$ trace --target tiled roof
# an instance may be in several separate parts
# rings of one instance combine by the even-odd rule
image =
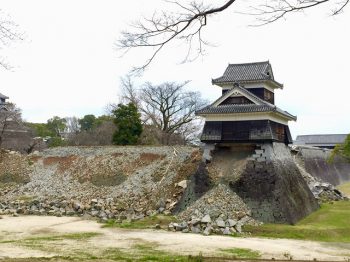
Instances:
[[[277,112],[285,116],[294,120],[296,120],[296,117],[281,109],[275,106],[271,106],[266,104],[262,105],[250,104],[224,104],[226,105],[221,105],[214,107],[210,105],[200,110],[196,111],[197,116],[198,115],[209,114],[218,114],[239,113],[245,113],[264,112]]]
[[[288,118],[294,120],[298,119],[296,117],[272,104],[271,104],[264,100],[256,96],[250,92],[246,89],[240,86],[236,86],[232,89],[238,89],[248,97],[251,96],[257,100],[262,104],[227,104],[215,106],[213,105],[216,103],[223,97],[227,96],[227,94],[224,94],[212,104],[203,108],[203,109],[196,111],[196,115],[211,114],[216,114],[239,113],[243,113],[266,112],[276,112],[283,115]]]
[[[347,134],[325,134],[321,135],[303,135],[297,136],[295,145],[296,144],[339,144],[344,143],[345,140],[347,136]]]
[[[283,85],[274,80],[272,69],[268,60],[263,62],[248,63],[238,64],[229,64],[224,73],[223,76],[212,80],[212,84],[228,83],[232,83],[236,82],[241,83],[245,83],[255,81],[271,81],[275,83],[278,87],[283,87]]]
[[[7,99],[10,98],[0,93],[0,98],[5,99]]]
[[[271,111],[271,107],[267,105],[246,104],[226,104],[224,105],[220,105],[215,107],[210,105],[202,109],[197,111],[196,114],[212,114],[231,113],[237,113],[258,112],[264,112]]]

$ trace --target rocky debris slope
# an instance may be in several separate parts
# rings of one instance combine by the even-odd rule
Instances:
[[[184,222],[178,223],[171,223],[168,230],[197,233],[203,233],[204,235],[208,235],[212,233],[228,235],[234,233],[242,233],[242,226],[247,225],[259,225],[260,223],[251,217],[251,212],[249,208],[238,195],[233,192],[226,184],[218,184],[191,205],[177,215],[178,218]]]
[[[18,166],[26,165],[29,170],[23,173],[23,180],[10,186],[8,182],[1,183],[2,187],[8,188],[6,194],[2,195],[0,202],[2,202],[2,212],[14,212],[28,214],[47,214],[62,215],[83,214],[102,218],[129,217],[136,218],[148,214],[153,214],[158,211],[172,211],[184,189],[176,184],[186,179],[195,172],[201,157],[199,149],[190,147],[65,147],[45,150],[25,157],[17,158],[13,161]],[[14,170],[0,169],[0,180],[8,176],[12,177]]]
[[[24,185],[30,181],[29,175],[32,170],[32,162],[25,156],[19,153],[14,151],[4,150],[0,149],[0,199],[4,197],[7,193],[12,191],[20,185]]]

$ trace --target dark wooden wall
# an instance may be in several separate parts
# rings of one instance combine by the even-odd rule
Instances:
[[[206,121],[201,138],[201,142],[238,142],[261,141],[277,141],[282,142],[287,144],[292,143],[292,139],[289,130],[288,126],[284,125],[268,120],[259,120],[255,121]]]

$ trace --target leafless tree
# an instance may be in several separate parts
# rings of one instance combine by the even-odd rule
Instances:
[[[116,128],[115,124],[111,121],[103,121],[99,126],[95,127],[91,130],[86,131],[82,131],[80,132],[75,134],[71,134],[68,138],[68,144],[71,145],[87,146],[106,145],[111,145],[112,143],[112,139],[113,135],[116,130]]]
[[[183,90],[184,86],[189,82],[187,81],[183,83],[168,82],[158,85],[154,85],[148,82],[141,91],[141,98],[144,103],[142,111],[147,116],[148,116],[153,125],[157,126],[161,130],[167,133],[173,133],[179,130],[183,126],[189,123],[195,119],[195,111],[204,106],[205,102],[201,97],[199,92],[187,92]]]
[[[209,18],[220,13],[229,8],[233,9],[236,0],[227,0],[216,6],[198,1],[193,1],[182,4],[181,1],[164,0],[171,5],[168,10],[164,10],[160,12],[154,12],[153,16],[148,18],[144,18],[134,24],[127,30],[122,32],[120,38],[117,43],[117,46],[126,53],[131,49],[136,48],[147,48],[151,50],[149,58],[141,65],[134,68],[133,72],[141,72],[151,63],[161,50],[171,42],[187,43],[188,50],[183,61],[184,62],[193,60],[204,52],[204,46],[209,44],[202,36],[203,29],[207,24]],[[267,0],[262,2],[254,0],[253,5],[249,6],[247,11],[243,10],[234,10],[238,13],[243,13],[256,16],[257,25],[262,25],[274,22],[285,17],[289,14],[296,13],[322,5],[329,4],[331,9],[331,15],[336,15],[341,13],[348,4],[350,0]]]
[[[142,89],[140,95],[142,102],[142,106],[141,111],[148,123],[152,124],[164,133],[164,144],[169,144],[172,134],[181,134],[184,139],[193,131],[193,121],[198,118],[195,115],[195,111],[204,106],[207,102],[201,98],[200,92],[189,92],[184,90],[184,87],[189,81],[182,83],[168,82],[158,85],[154,85],[150,83],[146,83]]]
[[[130,102],[134,104],[139,108],[140,104],[140,100],[138,95],[138,91],[134,82],[132,78],[132,76],[128,75],[125,76],[120,78],[121,91],[121,95],[120,99],[122,103],[130,103]]]
[[[80,127],[79,120],[77,117],[73,116],[74,117],[67,117],[65,118],[66,122],[66,128],[65,132],[71,134],[75,134],[79,132],[80,131]]]
[[[0,48],[1,50],[5,47],[10,45],[11,43],[16,41],[23,40],[23,34],[18,31],[18,25],[15,23],[6,15],[0,10]],[[11,67],[2,54],[1,56],[0,54],[0,67],[2,67],[6,69],[11,69]]]
[[[182,83],[168,82],[157,85],[147,82],[140,87],[136,85],[131,77],[127,76],[121,83],[121,98],[123,103],[136,103],[139,111],[141,114],[143,124],[149,134],[146,135],[145,141],[157,140],[154,143],[170,144],[172,140],[179,144],[181,139],[183,144],[194,140],[201,129],[201,121],[194,115],[195,111],[201,108],[209,102],[202,98],[200,92],[190,92],[185,90],[185,86],[190,82],[188,81]],[[154,137],[149,138],[153,131]],[[113,103],[109,108],[113,109]]]

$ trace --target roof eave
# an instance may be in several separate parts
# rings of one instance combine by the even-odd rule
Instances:
[[[283,89],[284,85],[274,80],[270,79],[252,80],[245,80],[227,81],[221,81],[216,79],[212,79],[212,85],[219,85],[217,86],[228,84],[226,85],[232,84],[237,82],[241,84],[248,83],[252,83],[267,82],[269,83],[275,88]]]
[[[284,113],[276,111],[273,111],[276,113],[280,116],[284,117],[284,118],[289,120],[290,121],[295,121],[296,123],[297,119],[297,116],[294,116],[288,113]]]

